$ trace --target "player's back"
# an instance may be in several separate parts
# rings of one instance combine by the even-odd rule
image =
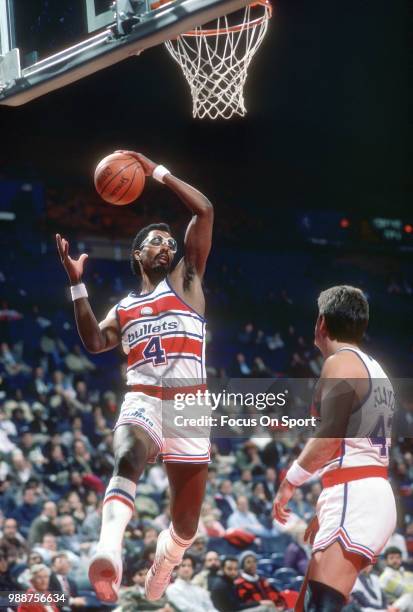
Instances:
[[[327,464],[323,472],[338,468],[345,468],[372,465],[387,467],[389,462],[389,452],[391,441],[391,429],[395,403],[393,387],[386,373],[377,361],[359,349],[352,347],[343,347],[337,352],[351,351],[362,361],[368,374],[369,386],[367,393],[353,409],[348,424],[346,434],[337,457]]]

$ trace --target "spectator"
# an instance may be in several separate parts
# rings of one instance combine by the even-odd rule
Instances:
[[[251,551],[245,551],[240,555],[239,560],[241,570],[240,575],[235,581],[238,596],[241,602],[245,604],[252,604],[257,602],[268,607],[270,609],[276,609],[276,605],[285,605],[283,598],[268,582],[265,578],[259,577],[257,573],[257,557],[255,553]]]
[[[49,595],[50,570],[45,564],[36,564],[31,567],[31,588],[28,589],[27,594],[33,594],[38,593],[46,596]],[[21,604],[18,608],[18,612],[58,612],[59,609],[56,603],[35,603],[31,602]]]
[[[246,469],[250,470],[253,476],[260,476],[264,474],[265,470],[259,454],[258,448],[256,444],[249,439],[244,445],[242,450],[236,452],[237,461],[237,465],[240,470]]]
[[[235,582],[238,576],[238,560],[234,557],[226,557],[223,562],[222,571],[222,576],[219,576],[213,587],[211,594],[211,598],[213,603],[219,612],[238,612],[240,611],[247,612],[251,611],[256,612],[274,612],[275,608],[272,601],[268,606],[259,602],[246,603],[242,603],[238,596],[237,589]]]
[[[147,483],[152,486],[155,492],[159,494],[163,494],[168,487],[168,479],[166,474],[166,470],[164,464],[160,464],[154,466],[150,468],[147,479]]]
[[[240,479],[236,481],[233,485],[233,491],[235,496],[237,497],[241,495],[248,497],[251,493],[251,489],[253,482],[252,471],[248,468],[244,468],[241,473]]]
[[[290,510],[302,519],[306,521],[310,519],[313,514],[313,509],[309,503],[305,501],[302,489],[297,488],[294,493],[291,501],[289,505]]]
[[[411,612],[413,609],[413,573],[404,570],[402,563],[402,557],[400,549],[395,547],[391,547],[386,549],[384,554],[386,566],[380,576],[380,584],[392,607],[400,612]]]
[[[73,374],[84,374],[87,372],[92,372],[96,370],[95,364],[85,355],[80,346],[76,344],[71,351],[66,354],[64,361],[66,366],[69,371]]]
[[[13,562],[25,560],[27,552],[27,545],[25,539],[17,530],[17,521],[13,518],[9,518],[4,520],[3,529],[3,535],[0,541],[0,549],[6,551],[8,560]]]
[[[72,516],[68,514],[59,517],[57,521],[59,529],[60,535],[58,539],[58,548],[61,550],[67,550],[79,556],[81,555],[82,551],[88,551],[91,545],[91,542],[84,542],[82,536],[76,532],[76,524]]]
[[[21,585],[17,582],[10,572],[9,565],[9,561],[7,556],[7,552],[4,548],[0,547],[0,591],[5,592],[21,591],[22,589]]]
[[[44,501],[42,512],[33,522],[30,528],[28,539],[31,545],[41,542],[45,534],[48,533],[55,535],[59,535],[59,531],[56,524],[57,512],[57,505],[52,501]]]
[[[244,495],[237,498],[237,508],[230,516],[227,524],[229,528],[237,528],[244,529],[255,535],[262,535],[264,528],[259,522],[255,514],[249,511],[249,505],[248,500]]]
[[[265,478],[263,482],[265,492],[268,500],[272,502],[275,496],[276,492],[278,488],[278,481],[277,472],[275,468],[271,467],[267,467],[265,471]],[[268,445],[266,447],[268,450]]]
[[[69,612],[74,608],[82,607],[86,606],[86,599],[79,596],[77,585],[75,581],[68,577],[71,569],[71,564],[67,554],[64,552],[58,552],[53,556],[52,563],[52,571],[49,583],[49,587],[52,592],[60,592],[65,594],[67,599],[61,609],[65,612]]]
[[[191,583],[194,572],[194,558],[190,555],[184,554],[183,559],[177,570],[177,577],[174,583],[168,586],[166,590],[166,595],[169,601],[174,605],[182,612],[217,612],[211,600],[208,592],[204,589]]]
[[[43,559],[46,564],[50,565],[53,557],[57,550],[57,540],[56,536],[51,533],[45,533],[40,544],[36,545],[33,549],[33,551],[39,553]]]
[[[388,610],[386,597],[381,587],[379,577],[372,573],[373,566],[371,563],[361,571],[352,590],[352,598],[361,608],[363,612],[369,612],[378,611],[385,612]]]
[[[236,378],[245,378],[249,377],[251,373],[251,369],[248,365],[246,361],[245,355],[242,353],[237,353],[235,360],[235,364],[233,370],[233,376]]]
[[[271,523],[272,504],[267,498],[265,491],[264,484],[261,482],[256,482],[253,487],[252,492],[250,499],[250,508],[252,512],[256,515],[258,519],[261,523],[266,524]]]
[[[39,564],[43,564],[44,560],[40,553],[35,551],[31,551],[27,557],[27,561],[28,567],[18,574],[17,579],[18,583],[22,588],[27,589],[31,586],[31,566]]]
[[[156,610],[159,612],[173,612],[178,609],[167,601],[165,595],[155,602],[149,602],[145,596],[145,580],[148,569],[148,563],[141,560],[135,566],[132,577],[133,586],[120,591],[119,605],[114,612],[135,612],[135,610],[148,612],[151,610]]]
[[[310,553],[304,541],[304,536],[306,529],[306,523],[300,520],[296,521],[292,526],[288,531],[288,532],[292,537],[294,541],[287,546],[284,556],[284,566],[295,570],[299,574],[303,576],[305,575],[309,561]]]
[[[205,556],[204,565],[203,569],[198,573],[196,574],[192,580],[192,584],[199,586],[211,592],[214,584],[216,582],[218,573],[220,569],[220,562],[218,554],[214,551],[208,551]]]
[[[224,525],[225,526],[230,515],[235,511],[237,507],[237,503],[232,493],[233,488],[231,480],[225,479],[221,484],[219,488],[219,493],[215,497],[215,501],[217,506],[221,513],[221,519]]]
[[[31,527],[32,523],[39,514],[41,510],[38,503],[38,495],[34,487],[28,484],[23,491],[23,499],[21,504],[18,504],[12,515],[16,520],[19,526],[21,532],[26,538]]]

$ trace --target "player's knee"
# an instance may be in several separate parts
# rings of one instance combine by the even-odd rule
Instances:
[[[188,513],[183,513],[173,520],[173,525],[176,532],[180,537],[186,540],[190,540],[194,537],[197,532],[198,526],[198,518]]]
[[[144,469],[147,462],[147,457],[148,453],[143,443],[138,440],[131,444],[122,444],[117,450],[115,454],[115,460],[114,475],[124,477],[134,481],[137,481]]]
[[[304,612],[340,612],[345,605],[346,599],[343,594],[342,594],[333,588],[317,581],[309,580],[307,587],[304,606]]]

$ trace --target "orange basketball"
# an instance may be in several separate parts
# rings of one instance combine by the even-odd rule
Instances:
[[[142,166],[137,159],[130,155],[123,153],[114,153],[102,159],[96,168],[94,178],[95,187],[97,191],[106,202],[116,205],[124,205],[129,204],[137,199],[142,193],[145,183],[145,174]]]

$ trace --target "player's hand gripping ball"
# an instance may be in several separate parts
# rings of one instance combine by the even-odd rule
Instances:
[[[116,152],[102,159],[95,170],[94,181],[96,189],[99,194],[106,202],[116,205],[126,205],[131,203],[137,199],[141,194],[144,188],[145,182],[145,172],[137,157],[125,152]]]

